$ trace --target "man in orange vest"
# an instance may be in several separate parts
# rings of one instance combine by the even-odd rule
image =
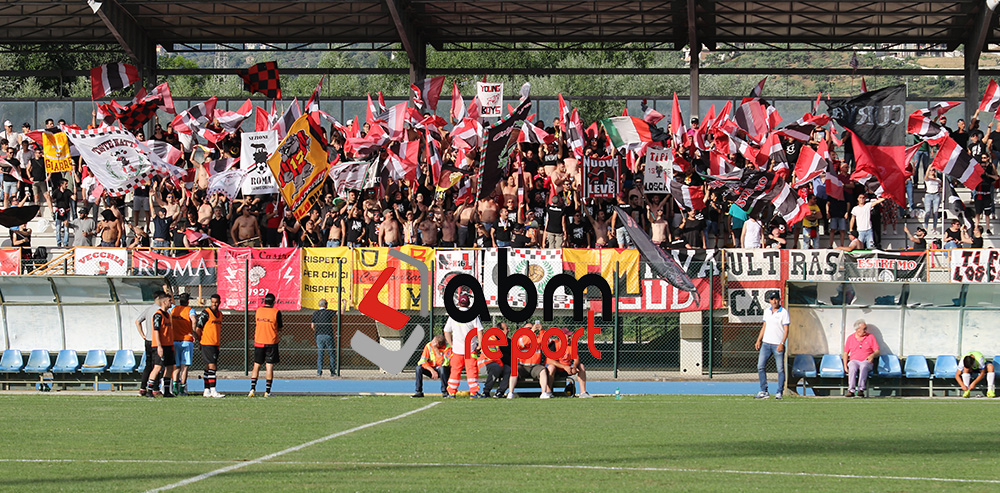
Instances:
[[[199,314],[195,330],[201,346],[202,355],[206,365],[203,376],[204,386],[203,397],[221,398],[226,396],[218,392],[216,388],[216,375],[219,352],[222,320],[222,314],[219,308],[221,304],[221,297],[217,294],[213,294],[210,299],[210,306]]]
[[[539,399],[547,399],[552,397],[552,393],[547,391],[549,380],[549,375],[544,365],[542,365],[541,334],[542,325],[540,320],[536,320],[534,324],[524,326],[527,328],[531,328],[534,334],[521,336],[516,343],[521,351],[526,350],[531,344],[531,337],[535,338],[536,347],[538,348],[534,354],[528,357],[526,361],[518,361],[516,372],[512,369],[509,381],[509,390],[507,395],[507,399],[512,399],[517,398],[515,390],[518,379],[534,378],[538,380],[542,391]]]
[[[412,398],[423,398],[423,378],[440,379],[442,396],[448,396],[447,386],[452,354],[452,349],[447,343],[444,336],[439,334],[433,337],[431,341],[425,345],[416,370],[416,388]]]
[[[151,343],[154,350],[153,359],[153,366],[146,384],[147,388],[146,397],[155,398],[154,393],[157,387],[157,380],[161,370],[163,370],[162,386],[163,390],[162,397],[174,397],[170,388],[170,376],[173,370],[174,356],[173,337],[171,325],[171,316],[168,310],[171,304],[171,297],[167,294],[160,291],[155,301],[161,308],[153,314],[151,330],[152,338]]]
[[[266,388],[264,396],[269,397],[271,393],[273,378],[273,367],[279,362],[278,343],[278,333],[283,327],[281,312],[275,307],[276,299],[275,294],[267,293],[264,298],[264,306],[258,308],[255,315],[254,354],[254,364],[251,376],[251,389],[247,397],[254,397],[261,365],[266,365]]]
[[[186,386],[189,366],[192,364],[194,343],[193,330],[193,323],[196,317],[196,311],[189,306],[190,298],[189,293],[183,293],[178,296],[178,304],[171,308],[171,323],[173,331],[173,343],[175,358],[175,363],[173,373],[173,392],[178,395],[186,395]]]

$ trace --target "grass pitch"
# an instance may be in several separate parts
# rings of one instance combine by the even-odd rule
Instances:
[[[195,397],[148,400],[133,396],[2,395],[0,402],[0,491],[148,491],[232,466],[239,467],[178,487],[175,491],[456,490],[499,491],[686,490],[732,490],[788,488],[800,490],[911,490],[991,488],[1000,486],[996,465],[1000,442],[994,418],[1000,401],[981,399],[890,399],[796,398],[756,401],[748,397],[682,396],[627,396],[618,402],[609,397],[589,399],[455,400],[263,460],[257,459],[337,433],[425,407],[438,398],[294,396],[250,399],[234,395],[218,400]]]

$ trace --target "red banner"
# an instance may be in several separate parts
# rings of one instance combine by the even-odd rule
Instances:
[[[165,276],[174,285],[183,286],[216,284],[216,261],[215,252],[211,250],[200,250],[178,257],[171,257],[162,255],[149,251],[133,250],[131,260],[132,264],[131,275],[138,276]]]
[[[241,248],[219,248],[218,253],[218,287],[217,291],[222,298],[222,309],[255,309],[262,305],[264,296],[269,293],[276,295],[276,308],[283,310],[299,310],[301,305],[301,248],[275,248],[263,249]]]
[[[710,299],[714,308],[723,308],[723,299],[719,285],[721,279],[717,276],[714,280],[717,294],[713,295],[709,278],[695,278],[691,280],[697,289],[699,297],[697,304],[691,293],[676,288],[663,279],[642,279],[642,296],[620,298],[619,307],[622,312],[679,312],[708,310]],[[592,309],[597,311],[601,308],[595,299],[592,303]]]
[[[0,250],[0,275],[19,275],[21,268],[21,250],[18,248],[13,248],[9,249],[5,248]]]

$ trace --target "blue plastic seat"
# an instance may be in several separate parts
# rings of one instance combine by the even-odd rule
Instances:
[[[951,355],[939,355],[935,361],[934,377],[944,379],[953,379],[958,369],[958,362],[956,357]]]
[[[832,354],[827,354],[822,357],[819,369],[819,376],[825,378],[837,378],[844,377],[845,373],[842,360],[840,355]]]
[[[49,351],[41,349],[31,350],[26,366],[22,369],[26,373],[30,373],[41,374],[49,371],[52,366],[52,363]]]
[[[136,357],[139,363],[137,369],[136,367],[136,372],[142,373],[145,370],[146,366],[146,354],[144,353],[140,353]]]
[[[115,354],[111,365],[108,371],[111,373],[130,373],[134,371],[137,365],[134,353],[132,350],[118,350]]]
[[[910,355],[905,358],[904,373],[907,378],[915,378],[919,379],[926,378],[930,378],[931,374],[929,368],[926,358],[922,355]]]
[[[814,358],[810,355],[799,354],[794,357],[791,372],[792,377],[805,377],[810,378],[818,376]]]
[[[877,376],[883,378],[899,378],[903,376],[899,359],[896,355],[889,354],[879,356],[877,368]]]
[[[80,371],[82,373],[103,373],[108,364],[106,354],[104,350],[89,350]]]
[[[23,356],[19,350],[8,349],[3,352],[2,357],[0,357],[0,373],[19,373],[24,366]]]
[[[57,373],[65,374],[76,373],[81,366],[78,355],[74,350],[61,350],[58,354],[54,365],[51,370],[54,374]]]

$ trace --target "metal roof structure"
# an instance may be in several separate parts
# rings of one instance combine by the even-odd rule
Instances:
[[[1000,35],[995,0],[907,1],[772,1],[698,0],[611,1],[553,0],[281,0],[104,0],[96,14],[85,0],[2,0],[0,10],[6,25],[0,32],[0,44],[72,44],[79,47],[117,42],[142,68],[155,71],[155,45],[173,51],[355,49],[359,42],[380,50],[401,46],[410,58],[412,79],[421,78],[429,71],[426,65],[427,46],[440,50],[578,49],[617,50],[653,49],[678,50],[686,46],[704,46],[714,50],[863,50],[952,51],[963,46],[966,59],[965,75],[975,81],[978,76],[978,60],[983,51],[1000,51]],[[697,57],[691,57],[692,94],[697,94]]]

